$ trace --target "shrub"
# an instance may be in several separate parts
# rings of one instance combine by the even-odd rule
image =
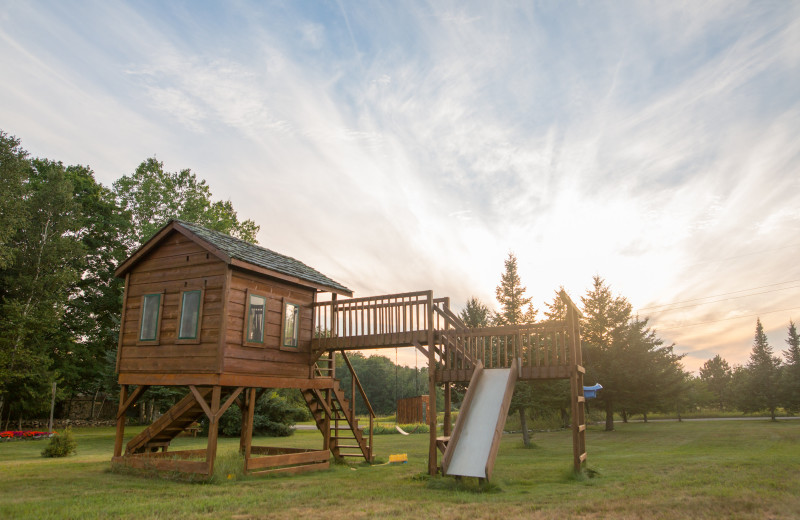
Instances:
[[[56,435],[52,437],[48,445],[43,449],[41,453],[43,457],[65,457],[76,452],[77,443],[74,438],[70,427],[67,427],[60,435]]]

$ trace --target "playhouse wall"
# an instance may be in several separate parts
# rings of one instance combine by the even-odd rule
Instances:
[[[226,374],[240,374],[297,378],[309,378],[309,362],[313,325],[312,305],[315,297],[315,290],[268,277],[233,269],[228,294],[228,312],[222,372]],[[248,288],[252,292],[267,298],[267,310],[265,322],[264,343],[256,346],[245,344],[243,330],[245,325],[246,297]],[[282,340],[282,314],[285,299],[300,306],[299,342],[297,348],[281,348]]]
[[[222,304],[227,265],[181,233],[173,232],[156,248],[134,266],[129,275],[123,311],[123,327],[120,345],[119,372],[130,374],[147,374],[215,373],[219,371],[220,330],[223,308]],[[193,342],[178,339],[178,329],[180,302],[182,291],[202,289],[203,299],[199,339]],[[163,292],[158,343],[147,344],[139,341],[142,295]]]

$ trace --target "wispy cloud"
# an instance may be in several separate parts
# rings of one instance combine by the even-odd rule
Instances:
[[[9,79],[0,84],[3,129],[18,135],[32,152],[75,163],[91,163],[106,184],[155,152],[173,169],[190,167],[208,179],[217,196],[231,198],[242,214],[262,224],[261,242],[306,261],[364,294],[430,288],[461,303],[474,294],[491,303],[505,254],[511,249],[519,256],[524,284],[541,305],[560,284],[579,297],[597,272],[638,307],[718,293],[800,276],[794,243],[800,221],[800,143],[795,139],[800,125],[800,8],[789,3],[519,4],[468,3],[443,8],[436,2],[369,7],[344,1],[318,6],[237,4],[211,10],[109,2],[81,8],[8,3],[0,20],[0,64]],[[739,363],[746,357],[755,319],[719,320],[789,307],[798,294],[789,292],[668,314],[652,313],[652,322],[685,353],[692,369],[716,351]],[[776,312],[763,319],[778,345],[787,316]]]

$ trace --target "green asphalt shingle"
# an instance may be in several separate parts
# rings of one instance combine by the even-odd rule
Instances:
[[[176,223],[185,228],[231,257],[248,263],[320,285],[349,293],[353,293],[350,289],[335,281],[309,266],[295,259],[220,232],[208,229],[193,223],[175,220]]]

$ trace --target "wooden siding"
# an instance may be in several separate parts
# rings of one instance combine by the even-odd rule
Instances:
[[[132,268],[128,277],[120,343],[119,374],[154,373],[217,373],[219,369],[218,353],[220,342],[220,330],[223,320],[223,299],[226,264],[180,233],[175,232],[170,235],[156,248],[151,251]],[[187,344],[178,342],[178,332],[181,295],[183,291],[203,289],[203,301],[198,343]],[[159,341],[155,344],[142,344],[138,341],[142,296],[151,293],[162,293]]]
[[[312,304],[314,300],[315,290],[233,269],[232,273],[227,303],[226,335],[224,339],[223,372],[227,374],[250,374],[254,375],[305,378],[309,377],[310,348],[313,332]],[[257,346],[243,345],[243,331],[246,308],[246,294],[248,289],[253,293],[267,297],[263,344]],[[281,349],[282,335],[282,323],[281,319],[284,299],[300,305],[299,343],[297,349]]]

